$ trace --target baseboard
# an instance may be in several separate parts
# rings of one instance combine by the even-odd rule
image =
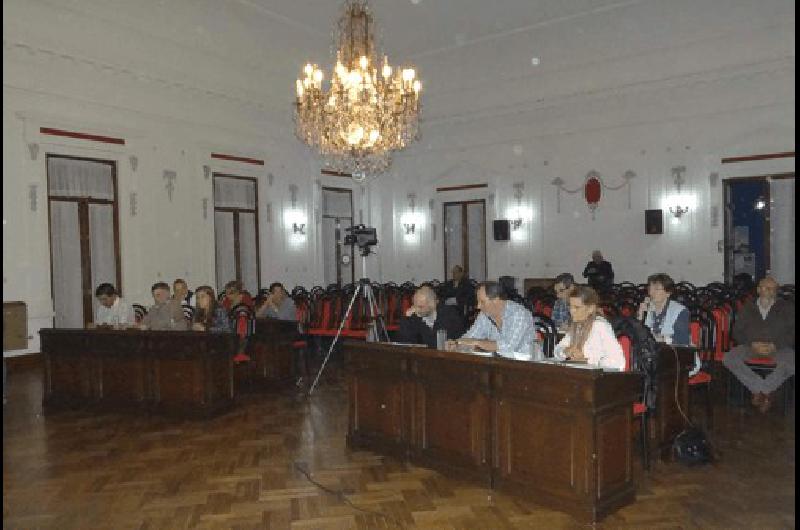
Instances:
[[[6,367],[9,372],[29,369],[40,368],[42,356],[40,353],[30,353],[32,354],[27,354],[8,357],[4,357]]]

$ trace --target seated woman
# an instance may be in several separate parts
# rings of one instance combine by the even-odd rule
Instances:
[[[687,345],[691,343],[690,326],[690,314],[686,307],[670,298],[674,290],[675,283],[669,275],[661,273],[648,276],[648,296],[641,304],[638,311],[638,318],[650,329],[657,340],[682,345]],[[694,368],[688,373],[690,377],[698,373],[702,366],[701,360],[698,352],[695,352]]]
[[[216,333],[233,331],[227,311],[222,306],[218,304],[213,288],[206,286],[201,286],[196,289],[195,293],[196,309],[193,320],[192,329],[196,331],[207,331]]]
[[[569,301],[569,307],[572,320],[569,325],[565,337],[555,346],[554,357],[562,360],[585,361],[590,364],[606,369],[624,370],[625,360],[621,346],[617,340],[612,327],[608,321],[602,317],[598,305],[599,299],[595,290],[586,286],[574,286]]]
[[[690,344],[689,312],[686,307],[670,298],[674,290],[675,283],[669,275],[661,273],[648,276],[648,296],[641,304],[638,311],[638,319],[651,329],[654,336],[659,337],[671,337],[663,341],[684,345]]]

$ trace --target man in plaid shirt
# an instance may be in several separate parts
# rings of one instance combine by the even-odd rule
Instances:
[[[569,323],[571,316],[569,310],[569,296],[574,284],[574,277],[568,273],[563,273],[556,277],[554,288],[557,299],[554,304],[551,317],[557,328],[562,329]]]
[[[532,353],[535,339],[535,326],[532,314],[523,306],[512,301],[503,299],[502,288],[498,282],[482,282],[477,292],[478,307],[481,311],[471,328],[459,340],[447,342],[447,349],[454,349],[459,345],[465,345],[477,347],[485,351],[504,353]]]

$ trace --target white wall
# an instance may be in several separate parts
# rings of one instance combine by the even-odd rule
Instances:
[[[3,250],[3,300],[25,300],[29,308],[30,351],[38,351],[37,329],[52,322],[47,224],[45,154],[50,153],[110,159],[118,162],[123,293],[131,301],[148,302],[151,283],[184,276],[192,286],[214,282],[212,187],[204,169],[259,178],[262,285],[273,281],[310,286],[322,282],[319,187],[328,185],[353,187],[356,218],[379,229],[379,256],[368,259],[368,276],[381,281],[422,280],[443,275],[441,202],[486,197],[488,221],[504,216],[513,204],[514,182],[524,182],[524,203],[533,213],[522,240],[489,244],[489,276],[548,277],[565,270],[580,274],[591,250],[600,247],[615,267],[618,279],[640,281],[657,269],[697,283],[720,279],[724,265],[716,244],[722,237],[722,211],[717,226],[710,226],[711,206],[722,206],[722,183],[710,184],[711,173],[721,178],[794,171],[794,158],[722,166],[722,157],[794,150],[794,3],[787,0],[756,2],[634,2],[610,14],[562,19],[528,30],[468,41],[408,58],[418,64],[425,86],[422,140],[396,157],[392,170],[362,187],[343,178],[320,176],[318,161],[294,138],[290,104],[293,81],[305,57],[325,56],[328,39],[243,2],[137,2],[14,0],[3,3]],[[696,194],[698,207],[660,236],[644,236],[643,209],[659,207],[672,188],[671,167],[687,166],[685,191]],[[593,221],[580,195],[561,194],[561,212],[557,214],[554,177],[577,189],[590,169],[600,173],[606,185],[619,186],[623,172],[633,170],[630,210],[626,190],[605,191]],[[307,237],[295,242],[283,220],[290,203],[289,185],[298,185],[297,206],[310,219]],[[399,221],[411,192],[428,220],[412,243],[405,240]],[[124,147],[39,134],[43,126],[125,138]],[[211,159],[212,151],[265,160],[263,167]],[[437,186],[486,182],[489,187],[479,192],[434,192]],[[176,189],[171,203],[165,190],[164,169],[177,171]],[[531,54],[541,56],[541,66],[529,67]],[[36,189],[36,210],[31,209],[31,186]],[[329,28],[333,19],[315,23]],[[389,30],[391,20],[378,18]],[[130,211],[135,193],[136,215]]]

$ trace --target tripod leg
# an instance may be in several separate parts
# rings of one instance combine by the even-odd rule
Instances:
[[[348,319],[355,301],[356,300],[361,289],[361,285],[359,284],[355,291],[341,322],[336,335],[315,378],[314,382],[309,389],[308,394],[311,395],[316,387],[335,346],[341,334],[343,328]]]
[[[383,319],[383,315],[379,312],[377,303],[373,292],[369,284],[366,288],[368,301],[369,311],[375,325],[376,339],[379,341],[389,342],[389,337],[387,329],[386,331],[385,323]]]

